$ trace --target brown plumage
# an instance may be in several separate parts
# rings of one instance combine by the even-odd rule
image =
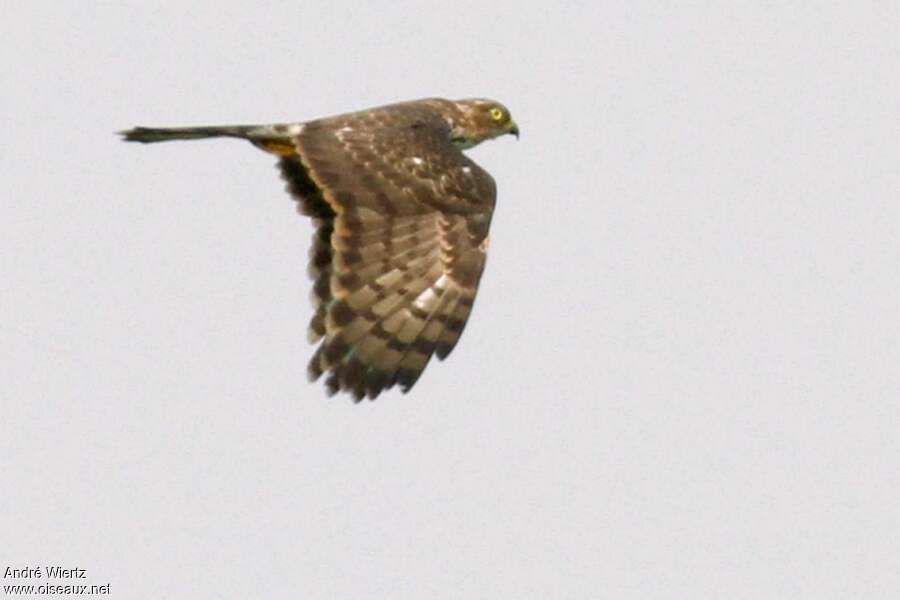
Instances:
[[[506,108],[492,100],[463,100],[425,99],[295,124],[182,128],[136,128],[121,133],[127,141],[149,142],[226,136],[247,139],[259,148],[279,156],[279,167],[300,212],[312,218],[316,226],[309,263],[315,309],[309,328],[310,342],[320,343],[307,368],[312,381],[325,374],[328,392],[347,391],[357,400],[377,397],[381,391],[398,384],[404,392],[412,388],[434,353],[443,360],[455,346],[469,317],[485,262],[489,228],[497,191],[492,177],[462,153],[463,149],[506,133],[519,134]]]

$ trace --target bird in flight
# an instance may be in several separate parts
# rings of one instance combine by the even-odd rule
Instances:
[[[496,186],[492,177],[461,151],[503,134],[520,134],[506,106],[489,99],[450,100],[434,98],[399,103],[336,116],[288,124],[167,128],[136,127],[119,133],[128,141],[147,143],[220,137],[240,138],[279,157],[278,165],[301,214],[311,217],[316,229],[309,254],[315,312],[309,327],[309,342],[319,344],[307,368],[312,382],[324,374],[329,395],[345,390],[358,402],[365,397],[372,399],[397,383],[404,393],[411,389],[434,354],[443,360],[456,345],[470,314],[485,263],[489,229],[496,198]]]

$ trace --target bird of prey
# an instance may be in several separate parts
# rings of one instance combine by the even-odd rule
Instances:
[[[128,141],[148,143],[221,137],[241,138],[278,157],[278,165],[301,214],[311,217],[315,226],[309,262],[315,312],[309,327],[310,343],[320,343],[307,368],[311,382],[325,374],[328,393],[349,392],[357,402],[398,384],[404,393],[412,388],[434,353],[443,360],[455,346],[468,319],[485,264],[489,229],[496,198],[496,186],[492,177],[461,151],[488,139],[520,132],[505,105],[489,99],[450,100],[434,98],[399,103],[310,121],[284,124],[171,128],[136,127],[119,133]]]

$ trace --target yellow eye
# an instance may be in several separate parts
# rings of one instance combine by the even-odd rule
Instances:
[[[489,113],[492,120],[500,122],[499,121],[503,120],[504,116],[504,111],[497,107],[491,108]]]

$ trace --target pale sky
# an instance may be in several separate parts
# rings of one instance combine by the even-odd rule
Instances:
[[[891,598],[900,596],[900,284],[900,7],[891,3],[810,4],[691,2],[522,3],[457,1],[450,3],[358,2],[20,3],[5,8],[0,43],[4,126],[0,333],[0,569],[59,565],[85,568],[87,584],[109,584],[113,598]],[[426,96],[497,98],[508,106],[522,131],[468,152],[497,180],[499,192],[488,263],[472,318],[449,360],[431,364],[410,395],[392,392],[359,405],[307,382],[309,298],[306,256],[312,227],[296,213],[269,156],[235,140],[145,146],[122,144],[112,132],[132,126],[291,122]],[[43,575],[43,579],[2,578],[0,584],[66,584]]]

